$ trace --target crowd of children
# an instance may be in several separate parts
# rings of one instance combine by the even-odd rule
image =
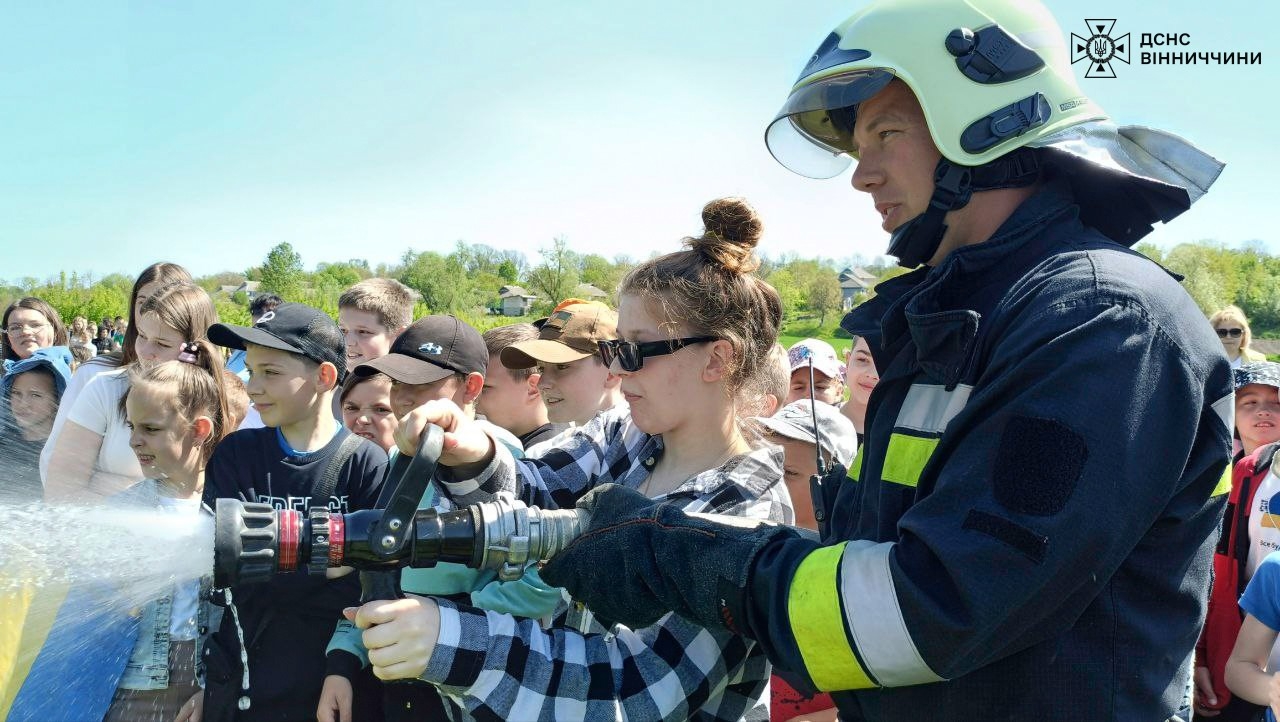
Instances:
[[[453,316],[411,317],[417,294],[393,279],[361,280],[341,296],[337,321],[314,308],[265,295],[252,300],[252,326],[220,324],[210,298],[181,267],[160,262],[144,270],[133,287],[128,319],[119,318],[120,342],[76,366],[68,346],[82,345],[91,325],[77,318],[68,334],[54,308],[28,298],[7,311],[1,452],[13,469],[6,500],[125,505],[191,518],[223,497],[306,511],[317,505],[341,513],[381,506],[411,458],[422,422],[448,407],[451,430],[470,429],[494,443],[515,487],[462,493],[456,485],[429,486],[419,506],[448,509],[508,491],[544,506],[567,506],[597,483],[624,482],[652,497],[682,498],[688,508],[793,523],[791,493],[800,499],[816,450],[847,465],[856,442],[851,425],[838,411],[845,368],[828,345],[815,366],[816,415],[807,399],[770,418],[787,400],[786,352],[776,342],[782,307],[775,291],[752,274],[759,222],[740,199],[710,203],[704,213],[708,231],[680,252],[641,264],[622,284],[619,312],[600,302],[566,298],[536,323],[514,323],[481,333]],[[674,617],[635,631],[603,622],[542,581],[533,565],[514,583],[461,566],[441,564],[432,569],[402,569],[399,587],[432,602],[456,629],[451,649],[438,648],[430,684],[384,684],[373,676],[396,677],[379,636],[395,632],[396,619],[375,625],[342,616],[359,598],[355,574],[282,574],[266,582],[213,590],[208,582],[183,585],[131,611],[122,643],[133,651],[98,668],[115,690],[99,712],[108,720],[387,720],[519,717],[527,711],[571,708],[591,717],[617,708],[642,717],[696,715],[725,720],[767,715],[768,667],[756,648]],[[517,663],[512,653],[546,643],[559,651]],[[688,678],[676,687],[643,683],[666,673]],[[478,633],[491,639],[485,650],[466,648]],[[496,624],[504,634],[478,631]]]
[[[118,344],[78,366],[70,350],[92,331],[81,317],[66,330],[56,311],[38,299],[22,299],[5,311],[0,450],[9,471],[5,500],[129,504],[190,518],[223,497],[306,511],[316,505],[341,513],[381,507],[411,457],[425,422],[439,423],[459,441],[441,462],[451,468],[422,497],[419,508],[447,509],[509,493],[539,506],[568,507],[598,483],[621,483],[653,498],[679,499],[686,509],[740,515],[817,528],[809,478],[830,465],[853,466],[878,375],[865,340],[854,338],[842,355],[824,340],[806,339],[787,349],[776,343],[782,308],[775,291],[752,274],[758,221],[733,199],[714,202],[703,211],[707,230],[682,251],[641,263],[620,285],[618,312],[601,303],[567,298],[537,323],[513,323],[481,333],[453,316],[411,317],[417,294],[390,278],[361,280],[341,296],[337,321],[316,309],[265,295],[254,300],[250,327],[220,324],[209,296],[178,266],[158,262],[139,275]],[[207,582],[180,587],[134,611],[129,659],[112,671],[116,692],[102,713],[107,720],[384,720],[546,717],[585,718],[836,719],[830,697],[808,696],[775,677],[770,704],[768,666],[752,643],[668,615],[648,628],[630,629],[600,620],[540,579],[535,566],[514,583],[454,564],[403,570],[398,584],[415,597],[352,610],[359,596],[355,575],[283,574],[264,582],[211,591]],[[1238,308],[1212,317],[1227,354],[1235,351],[1237,465],[1215,565],[1216,580],[1195,674],[1199,715],[1226,720],[1257,719],[1280,690],[1271,676],[1280,653],[1280,556],[1280,478],[1272,462],[1280,443],[1280,364],[1257,360]],[[422,684],[385,684],[377,678],[417,678]]]

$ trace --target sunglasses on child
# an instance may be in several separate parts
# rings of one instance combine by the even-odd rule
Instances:
[[[1242,336],[1243,332],[1243,328],[1216,328],[1215,331],[1220,338],[1225,338],[1229,337],[1234,338],[1238,338]]]
[[[610,367],[616,358],[621,368],[628,372],[636,372],[642,368],[644,358],[671,354],[683,347],[699,343],[712,342],[721,339],[713,336],[698,336],[643,343],[636,343],[619,340],[604,340],[598,342],[603,363]]]

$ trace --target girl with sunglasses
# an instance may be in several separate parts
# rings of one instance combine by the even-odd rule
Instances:
[[[729,514],[790,524],[794,518],[782,476],[782,457],[778,447],[753,445],[744,432],[744,414],[759,400],[762,376],[782,318],[778,292],[751,273],[759,265],[752,252],[762,228],[754,210],[741,199],[720,199],[703,208],[704,235],[686,240],[689,249],[643,263],[629,274],[620,287],[618,339],[600,344],[629,406],[600,413],[593,421],[560,437],[537,459],[516,460],[449,402],[432,402],[402,419],[396,442],[403,453],[413,453],[426,422],[437,423],[446,429],[441,486],[459,505],[480,502],[507,491],[540,508],[568,507],[597,484],[616,483],[680,503],[686,511]],[[370,603],[347,614],[362,628],[376,674],[383,678],[418,678],[438,685],[443,697],[474,716],[507,719],[767,719],[769,666],[757,644],[668,614],[649,627],[634,629],[597,620],[579,604],[564,605],[551,626],[432,598]]]

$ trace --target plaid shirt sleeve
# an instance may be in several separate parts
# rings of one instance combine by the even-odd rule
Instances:
[[[572,508],[580,496],[598,483],[618,483],[660,444],[653,437],[640,431],[631,421],[628,408],[622,407],[601,413],[587,424],[557,437],[557,447],[547,449],[540,458],[516,460],[501,444],[496,444],[494,457],[484,470],[471,479],[456,478],[442,467],[436,479],[446,495],[460,506],[489,501],[498,493],[510,493],[529,505],[545,509]]]
[[[503,720],[629,719],[646,720],[767,720],[768,664],[755,643],[722,630],[707,630],[670,613],[654,625],[637,631],[616,625],[609,633],[582,633],[559,625],[544,631],[536,621],[440,602],[440,639],[422,679],[437,685],[442,695],[480,722]]]
[[[725,631],[704,628],[670,613],[650,627],[634,630],[618,625],[607,631],[594,623],[591,632],[576,631],[562,614],[550,629],[542,629],[537,622],[440,601],[440,637],[422,679],[438,686],[443,696],[476,720],[640,719],[645,720],[767,720],[769,665],[757,643]],[[696,476],[670,496],[688,499],[685,508],[692,512],[729,513],[784,522],[792,520],[791,502],[781,479],[780,451],[760,449],[718,469]]]

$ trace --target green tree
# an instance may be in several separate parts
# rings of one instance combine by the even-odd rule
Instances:
[[[580,279],[582,283],[592,284],[611,296],[615,295],[618,287],[625,273],[630,270],[630,266],[611,261],[597,254],[589,254],[581,257],[580,261],[581,265]]]
[[[33,296],[43,299],[56,309],[66,325],[78,315],[95,322],[105,317],[125,316],[128,312],[128,303],[133,281],[119,274],[113,274],[96,281],[91,275],[80,276],[76,273],[60,272],[57,276],[42,283],[35,279],[24,279],[21,287],[8,289],[3,300],[5,305],[23,296]]]
[[[1165,265],[1171,270],[1183,276],[1183,286],[1204,313],[1210,314],[1226,305],[1233,297],[1228,290],[1228,285],[1237,285],[1234,279],[1228,280],[1222,272],[1222,265],[1217,257],[1217,249],[1203,244],[1188,244],[1177,245],[1165,256]]]
[[[1158,246],[1148,241],[1142,241],[1135,245],[1134,249],[1157,263],[1164,263],[1164,253]]]
[[[274,293],[287,301],[301,301],[305,274],[301,257],[288,242],[282,242],[270,250],[261,269],[261,284],[260,289],[264,292]]]
[[[578,256],[568,246],[567,239],[561,236],[554,239],[552,246],[539,250],[543,261],[529,272],[527,282],[530,290],[539,295],[548,303],[553,305],[570,296],[579,282],[578,270],[579,266]]]
[[[529,263],[527,258],[523,252],[516,250],[503,250],[501,254],[503,262],[508,262],[515,268],[515,281],[518,281],[526,275],[529,269]]]
[[[363,267],[352,265],[349,261],[340,263],[321,263],[317,265],[317,269],[313,277],[318,286],[323,278],[340,289],[339,293],[352,285],[369,276],[367,264]]]
[[[791,271],[785,268],[779,268],[768,275],[767,280],[778,292],[782,302],[784,322],[797,320],[801,312],[804,301],[800,287]]]
[[[497,275],[502,279],[505,285],[515,284],[518,280],[518,269],[515,263],[510,259],[503,259],[498,266],[498,271]]]
[[[211,296],[220,322],[235,325],[251,325],[252,320],[248,310],[248,296],[242,292],[229,297],[225,294],[216,293]]]
[[[819,326],[825,326],[825,320],[827,313],[840,309],[841,297],[841,292],[837,276],[831,273],[818,274],[809,281],[805,291],[805,301],[810,311],[819,314]]]
[[[468,274],[465,267],[465,258],[456,252],[447,257],[435,252],[416,253],[409,250],[403,258],[398,280],[422,294],[422,302],[434,313],[455,313],[474,312],[481,306],[474,280]],[[492,289],[485,289],[485,293],[496,290],[496,286]]]

